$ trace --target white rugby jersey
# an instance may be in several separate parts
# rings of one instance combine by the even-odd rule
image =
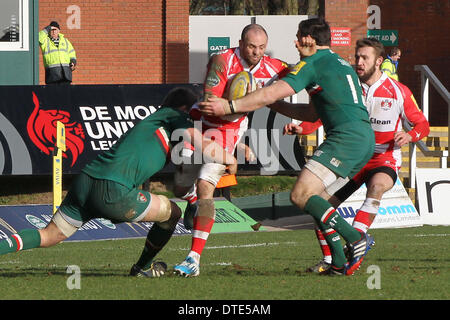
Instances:
[[[375,151],[375,156],[382,156],[390,159],[394,159],[397,167],[401,167],[401,147],[395,146],[394,141],[394,133],[403,130],[402,122],[405,121],[410,124],[413,129],[407,133],[412,137],[412,142],[416,142],[429,134],[429,124],[423,114],[419,109],[414,97],[409,88],[401,83],[390,78],[383,72],[381,78],[371,86],[361,83],[364,98],[364,102],[368,111],[371,125],[375,133],[376,142]],[[303,122],[299,125],[303,128],[302,134],[306,135],[313,132],[322,125],[320,119],[313,123],[309,122]]]
[[[409,88],[399,82],[392,79],[383,73],[379,80],[369,87],[367,84],[362,84],[363,93],[371,124],[375,132],[376,144],[375,149],[375,153],[384,153],[393,157],[397,162],[399,167],[401,162],[401,148],[394,144],[394,133],[403,130],[402,120],[409,123],[413,129],[407,133],[412,137],[412,142],[416,142],[429,134],[429,124],[423,114],[420,110]]]

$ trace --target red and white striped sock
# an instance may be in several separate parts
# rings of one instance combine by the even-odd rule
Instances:
[[[354,218],[352,226],[360,232],[367,233],[368,230],[373,222],[373,218],[378,212],[380,204],[379,200],[372,198],[366,198],[366,199]]]
[[[206,244],[207,240],[212,228],[215,221],[215,214],[214,201],[211,199],[199,199],[198,202],[199,207],[197,211],[197,215],[194,217],[191,250],[188,256],[191,256],[198,263],[199,263],[202,252]]]
[[[315,230],[316,236],[319,242],[320,247],[323,255],[323,260],[326,262],[331,264],[332,260],[332,257],[330,248],[327,243],[325,238],[321,230],[317,228]]]

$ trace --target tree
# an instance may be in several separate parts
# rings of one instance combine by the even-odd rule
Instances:
[[[302,15],[306,14],[311,15],[319,15],[320,7],[323,6],[323,0],[190,0],[190,15]]]

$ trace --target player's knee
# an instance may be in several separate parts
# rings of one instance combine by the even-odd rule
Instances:
[[[375,182],[377,183],[372,183],[368,188],[367,194],[371,197],[374,198],[381,198],[384,193],[391,188],[390,184],[389,186],[385,185],[387,184]]]
[[[164,203],[160,208],[160,212],[159,217],[155,219],[157,224],[162,228],[168,230],[175,228],[176,225],[182,214],[181,209],[172,201],[163,196],[158,196],[163,199]]]
[[[199,199],[211,199],[213,196],[215,188],[217,184],[225,172],[226,166],[222,164],[214,163],[205,163],[201,168],[198,177],[198,186],[197,184],[198,191],[198,195]]]
[[[305,207],[306,203],[310,196],[307,195],[302,191],[294,189],[294,190],[291,191],[290,195],[290,199],[292,203],[293,203],[301,209],[302,209]]]
[[[212,199],[214,193],[215,187],[215,185],[208,181],[207,180],[199,179],[198,182],[197,186],[197,190],[198,198],[201,199]]]
[[[41,247],[47,247],[55,245],[63,241],[68,238],[76,232],[82,223],[72,219],[72,220],[59,209],[58,209],[53,216],[51,222],[47,226],[47,227],[41,230]]]
[[[44,229],[39,230],[41,240],[40,247],[45,248],[53,246],[63,241],[68,238],[59,228],[52,220]]]
[[[300,202],[300,196],[297,191],[292,190],[290,194],[290,198],[291,202],[298,206],[299,206]]]

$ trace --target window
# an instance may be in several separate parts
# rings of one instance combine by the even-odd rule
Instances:
[[[28,9],[29,1],[27,0],[2,0],[0,3],[0,51],[29,51],[29,7]]]

